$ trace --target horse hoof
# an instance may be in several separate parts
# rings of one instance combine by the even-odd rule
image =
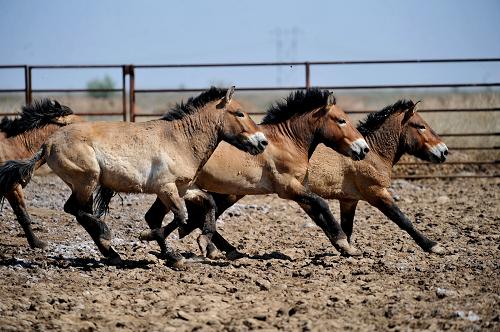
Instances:
[[[36,240],[29,244],[32,249],[38,248],[39,249],[43,249],[47,248],[48,244],[47,242],[40,240]]]
[[[179,239],[181,239],[188,235],[189,233],[189,231],[183,226],[185,225],[179,225],[178,229],[178,233]]]
[[[159,230],[155,229],[156,230],[146,230],[141,232],[139,236],[139,239],[142,241],[152,241],[157,239]]]
[[[214,244],[210,242],[207,246],[207,253],[206,257],[212,260],[214,260],[218,258],[217,248],[216,248]]]
[[[431,246],[430,252],[434,253],[438,255],[445,255],[446,253],[446,251],[444,247],[443,247],[439,244],[435,244],[432,248]]]
[[[208,247],[211,245],[211,241],[204,235],[202,233],[199,237],[198,235],[197,241],[199,248],[202,254],[202,256],[207,257],[208,257],[209,249]]]
[[[236,250],[231,251],[226,254],[226,258],[229,260],[235,260],[246,257],[246,255],[245,254],[240,252],[235,249]]]
[[[152,240],[151,231],[145,231],[147,230],[143,231],[142,231],[139,236],[139,240],[144,241],[150,241]]]
[[[172,269],[177,270],[186,270],[187,268],[186,263],[185,265],[186,261],[184,258],[182,258],[171,262],[170,266],[171,266]]]
[[[122,262],[122,260],[120,256],[113,256],[115,257],[106,258],[105,261],[107,264],[108,265],[117,266],[121,264]]]
[[[342,255],[351,256],[359,256],[363,253],[348,243],[347,239],[341,239],[336,241],[335,246],[337,250],[339,250]]]

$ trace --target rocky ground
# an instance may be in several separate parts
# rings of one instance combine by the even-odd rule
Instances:
[[[444,257],[423,253],[409,237],[367,203],[358,204],[353,243],[365,253],[359,258],[341,258],[318,228],[312,224],[295,203],[282,200],[274,196],[247,197],[224,215],[218,226],[222,234],[251,257],[232,261],[223,258],[211,261],[197,257],[196,233],[182,240],[171,237],[171,244],[190,257],[187,271],[173,271],[154,255],[158,250],[157,245],[138,241],[139,232],[147,227],[142,216],[154,198],[142,195],[115,197],[106,220],[114,232],[114,246],[126,260],[122,266],[108,266],[103,263],[90,237],[62,208],[69,191],[57,177],[51,176],[38,177],[28,186],[26,195],[37,233],[51,244],[46,250],[29,250],[7,202],[1,215],[0,246],[0,330],[70,330],[81,331],[104,330],[246,330],[251,329],[314,330],[500,330],[500,215],[500,179],[477,179],[394,181],[393,191],[401,208],[422,231],[441,242],[450,252]],[[338,216],[338,204],[332,201],[330,207]]]

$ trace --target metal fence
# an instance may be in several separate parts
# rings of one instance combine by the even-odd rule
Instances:
[[[9,65],[0,65],[0,69],[22,69],[24,73],[24,89],[0,89],[0,94],[11,93],[24,93],[26,103],[31,103],[33,93],[53,93],[102,92],[120,92],[122,99],[121,112],[95,112],[89,113],[77,112],[77,114],[90,116],[121,115],[124,121],[135,121],[137,117],[146,116],[154,116],[158,114],[146,113],[136,113],[136,95],[150,93],[195,92],[203,91],[203,89],[192,89],[186,88],[136,89],[135,84],[135,69],[197,68],[220,67],[263,67],[292,66],[304,68],[304,86],[274,86],[238,87],[238,91],[281,91],[307,89],[312,86],[310,76],[311,66],[340,65],[376,65],[399,64],[424,64],[488,62],[500,63],[500,58],[463,58],[459,59],[429,59],[354,61],[326,61],[304,62],[265,62],[243,63],[225,63],[142,65]],[[40,69],[121,69],[122,82],[120,88],[112,89],[66,89],[62,88],[52,89],[32,89],[32,77]],[[500,82],[486,83],[473,83],[445,84],[355,85],[341,86],[315,86],[323,89],[344,90],[406,89],[425,88],[429,89],[452,88],[487,87],[500,87]],[[418,109],[422,113],[457,112],[500,112],[500,104],[484,108],[426,109]],[[444,137],[485,137],[500,136],[500,132],[475,132],[473,133],[462,133],[440,134]],[[446,165],[495,165],[500,163],[498,159],[493,160],[453,162],[447,162]],[[421,176],[402,176],[407,178],[448,177],[499,177],[500,173],[496,172],[492,175],[443,175]],[[500,146],[495,146],[489,147],[467,147],[461,146],[451,147],[452,150],[499,150]],[[376,110],[345,110],[349,114],[358,113],[366,114]],[[401,164],[409,165],[420,164],[421,163],[406,162]],[[16,113],[5,113],[2,115],[13,115]]]

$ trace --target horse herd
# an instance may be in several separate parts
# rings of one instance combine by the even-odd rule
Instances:
[[[110,201],[116,192],[156,194],[156,200],[144,217],[150,229],[139,234],[142,240],[158,242],[163,257],[175,268],[184,264],[184,257],[168,244],[165,238],[176,229],[181,239],[197,228],[202,229],[197,241],[203,256],[214,258],[218,248],[229,260],[245,256],[216,231],[216,220],[224,211],[246,195],[276,194],[282,198],[295,201],[324,232],[334,247],[344,255],[356,256],[361,252],[351,244],[354,217],[358,200],[364,200],[378,209],[410,235],[423,250],[443,255],[444,248],[417,230],[396,204],[389,191],[392,168],[405,153],[433,163],[445,162],[448,152],[447,147],[416,111],[416,102],[401,100],[369,115],[355,127],[329,91],[318,89],[298,90],[269,108],[261,124],[256,125],[233,96],[235,88],[223,89],[212,87],[199,95],[175,106],[159,119],[140,123],[114,122],[85,122],[69,109],[56,101],[45,99],[25,106],[19,118],[12,120],[5,118],[1,121],[0,168],[0,195],[8,200],[26,235],[29,245],[34,248],[43,248],[47,245],[33,233],[22,190],[29,182],[35,170],[45,163],[70,187],[72,193],[64,206],[64,211],[73,215],[87,231],[109,264],[120,264],[121,258],[111,245],[111,230],[101,218],[107,211]],[[325,199],[340,200],[340,224],[333,216]],[[174,220],[162,227],[163,219],[169,211],[173,212]]]

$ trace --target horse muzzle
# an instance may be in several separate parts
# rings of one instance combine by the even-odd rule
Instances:
[[[249,136],[248,136],[246,141],[247,143],[247,152],[253,155],[256,155],[262,153],[268,145],[268,141],[265,135],[261,132],[258,132]]]
[[[350,146],[349,156],[354,160],[363,160],[366,156],[369,151],[370,151],[369,147],[367,143],[364,139],[360,138],[360,139],[355,140]]]
[[[444,143],[440,143],[433,146],[428,149],[428,153],[430,161],[434,163],[443,163],[447,158],[448,153],[448,149],[446,145]]]

